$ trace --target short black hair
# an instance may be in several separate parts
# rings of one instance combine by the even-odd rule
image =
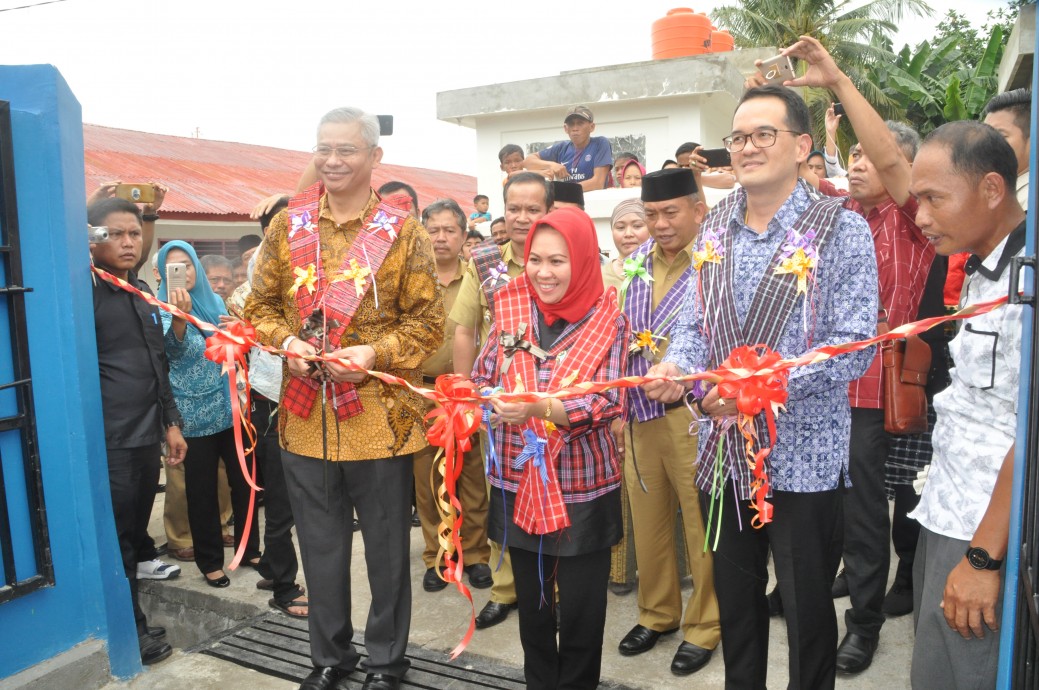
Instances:
[[[412,207],[417,214],[419,207],[418,197],[413,187],[406,183],[399,181],[389,181],[378,188],[377,193],[381,198],[395,193],[403,191],[411,198],[413,206]]]
[[[485,195],[479,194],[475,196],[474,195],[473,202],[475,204],[482,200],[485,200],[489,202],[489,197]]]
[[[1026,138],[1030,138],[1031,92],[1030,88],[1020,88],[998,94],[991,99],[986,105],[983,112],[983,118],[991,113],[1003,111],[1008,111],[1014,116],[1014,123],[1021,131]]]
[[[523,156],[524,152],[522,148],[515,144],[507,144],[501,148],[498,154],[499,162],[503,163],[505,158],[512,154],[517,153]]]
[[[139,224],[143,224],[142,212],[139,206],[127,200],[115,197],[110,197],[96,202],[92,204],[87,208],[88,218],[88,223],[93,226],[103,226],[107,217],[113,213],[129,213],[135,216]]]
[[[422,211],[421,218],[423,225],[427,223],[431,214],[447,211],[452,213],[455,217],[458,226],[461,231],[465,233],[467,226],[467,221],[465,213],[453,199],[443,198],[433,202]]]
[[[261,215],[259,222],[262,231],[266,231],[275,216],[283,209],[287,207],[290,197],[286,195],[273,205],[269,211]]]
[[[697,148],[700,144],[693,142],[685,142],[676,149],[675,154],[676,158],[681,155],[691,153]]]
[[[486,239],[484,235],[480,232],[476,230],[469,230],[466,234],[466,239],[477,239],[482,241]]]
[[[495,225],[496,225],[500,223],[505,223],[505,218],[503,217],[498,217],[491,221],[490,225],[492,229]]]
[[[669,165],[678,166],[678,165],[677,161],[670,159],[668,159],[663,162],[661,169],[666,169]]]
[[[982,122],[963,120],[946,123],[933,131],[925,139],[922,146],[937,144],[944,146],[949,153],[954,172],[961,174],[976,182],[991,171],[999,174],[1004,180],[1009,194],[1013,195],[1016,188],[1017,170],[1016,155],[1004,136],[992,127]]]
[[[825,162],[825,156],[823,152],[817,149],[814,150],[810,151],[806,159],[806,161],[812,158],[818,156],[823,158]]]
[[[615,155],[614,158],[615,163],[618,161],[627,159],[639,161],[639,156],[635,153],[629,151],[625,151]]]
[[[503,194],[503,200],[507,202],[507,194],[510,187],[516,184],[540,184],[544,190],[546,210],[551,207],[554,201],[553,186],[542,174],[528,171],[524,171],[516,174],[509,178],[504,185]]]
[[[786,110],[785,124],[791,130],[800,134],[810,133],[810,121],[808,109],[800,95],[793,90],[776,84],[767,84],[758,87],[754,87],[746,91],[738,103],[737,108],[748,101],[761,98],[777,98],[783,102]]]
[[[239,238],[236,243],[239,254],[243,254],[250,249],[259,246],[263,239],[258,235],[252,234],[248,234]]]

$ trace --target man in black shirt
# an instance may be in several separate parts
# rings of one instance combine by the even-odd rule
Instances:
[[[143,664],[151,664],[163,660],[173,652],[161,627],[149,627],[138,600],[137,567],[139,545],[145,537],[158,483],[162,440],[168,443],[167,463],[174,465],[182,461],[188,448],[180,429],[182,421],[174,401],[164,349],[162,328],[157,309],[131,294],[96,278],[92,290],[105,432],[114,519],[124,567],[129,582]],[[93,263],[145,292],[149,290],[132,272],[142,253],[141,212],[134,203],[110,197],[88,207],[88,223],[108,228],[108,240],[91,245]]]

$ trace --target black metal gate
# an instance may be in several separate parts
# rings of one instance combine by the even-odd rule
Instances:
[[[24,286],[21,265],[9,102],[0,101],[0,272],[0,314],[7,313],[7,342],[0,342],[0,356],[10,357],[11,381],[0,381],[0,451],[0,562],[4,580],[0,586],[0,604],[54,583],[53,569],[46,518],[30,369],[24,294],[32,290]],[[26,525],[35,562],[29,565],[24,557],[30,546],[22,543]],[[14,478],[24,482],[24,486],[7,485]]]

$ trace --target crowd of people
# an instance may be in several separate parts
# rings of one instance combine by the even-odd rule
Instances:
[[[491,592],[475,623],[478,631],[500,624],[517,610],[527,688],[595,688],[606,646],[633,657],[679,631],[670,671],[684,677],[706,666],[720,643],[729,688],[765,688],[770,616],[785,617],[790,688],[833,688],[838,674],[858,674],[870,667],[886,617],[914,614],[913,687],[983,688],[994,684],[1008,528],[1021,340],[1020,308],[1011,306],[921,335],[930,350],[926,430],[905,435],[886,424],[885,350],[868,348],[790,370],[785,407],[770,432],[762,414],[751,433],[739,423],[736,394],[710,381],[677,382],[683,375],[715,369],[741,345],[764,346],[786,357],[870,338],[879,331],[1007,294],[1010,259],[1023,251],[1032,94],[1024,89],[995,96],[981,121],[949,122],[922,140],[908,124],[883,121],[817,40],[805,37],[783,52],[806,63],[805,73],[782,86],[751,77],[723,143],[732,165],[711,168],[699,144],[688,142],[652,173],[632,152],[615,154],[586,106],[569,108],[563,124],[567,139],[529,154],[513,143],[501,149],[504,216],[492,218],[487,195],[478,195],[468,216],[456,200],[438,199],[421,209],[413,189],[399,182],[372,189],[372,172],[382,161],[377,118],[351,107],[332,110],[320,121],[312,161],[294,195],[276,194],[258,205],[262,235],[243,239],[239,261],[197,254],[187,241],[165,241],[154,260],[157,297],[218,328],[241,318],[253,324],[260,342],[297,356],[250,352],[248,408],[259,440],[245,467],[235,453],[231,387],[204,353],[207,332],[102,281],[95,281],[94,302],[113,508],[145,664],[170,655],[162,628],[149,626],[138,601],[137,579],[176,577],[180,567],[162,560],[146,528],[165,456],[168,554],[195,563],[208,586],[228,587],[224,546],[238,548],[279,611],[309,620],[313,669],[300,690],[333,689],[362,662],[352,640],[350,564],[354,531],[363,537],[372,603],[365,626],[365,689],[400,688],[411,620],[410,527],[422,526],[425,593],[448,585],[439,559],[443,478],[426,437],[431,402],[356,369],[379,370],[429,388],[445,373],[469,379],[487,396],[482,425],[453,484],[464,519],[460,540],[468,585]],[[150,290],[139,276],[166,188],[145,206],[118,199],[106,184],[88,202],[89,223],[108,228],[108,240],[92,244],[92,261],[140,290]],[[639,196],[619,202],[610,220],[617,257],[604,262],[583,194],[609,186],[640,187]],[[502,400],[498,393],[550,392],[581,381],[607,381],[625,376],[648,377],[641,387],[524,402]],[[825,142],[814,144],[807,106],[792,85],[828,88],[844,109],[826,115]],[[637,589],[637,621],[620,640],[604,640],[609,593],[622,596]],[[264,528],[242,533],[254,479],[264,486]],[[836,141],[842,117],[855,133],[844,170]],[[839,640],[834,599],[846,596],[846,634]],[[709,209],[702,190],[707,185],[734,191]],[[301,586],[292,529],[296,528],[308,590]],[[684,605],[681,582],[687,575],[694,585]],[[899,560],[889,587],[891,547]]]

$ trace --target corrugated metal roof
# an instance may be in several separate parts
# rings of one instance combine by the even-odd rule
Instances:
[[[278,191],[291,192],[310,159],[310,153],[253,145],[155,134],[84,124],[84,135],[86,188],[89,194],[103,181],[119,179],[128,182],[158,181],[170,188],[161,210],[170,217],[191,217],[185,214],[201,214],[208,217],[226,216],[228,220],[244,220],[258,200]],[[476,177],[460,174],[384,163],[373,173],[373,186],[378,187],[389,180],[400,180],[414,187],[423,206],[438,198],[454,198],[469,214],[476,191]]]

